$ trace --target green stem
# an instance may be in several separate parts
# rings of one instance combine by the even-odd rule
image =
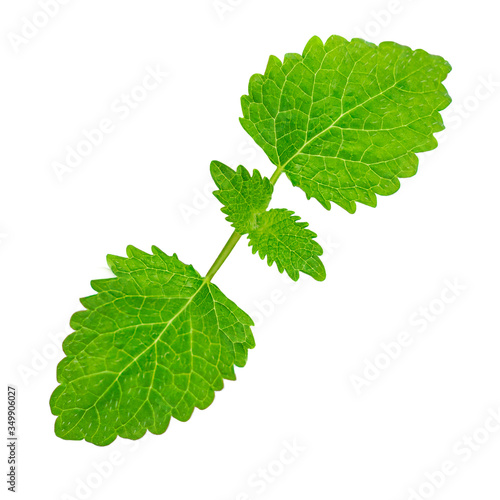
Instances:
[[[205,278],[205,282],[210,282],[214,276],[228,257],[240,239],[242,235],[235,231],[228,240],[220,253],[209,270]],[[283,167],[277,167],[270,179],[271,184],[275,185],[283,171]]]
[[[283,171],[284,167],[277,167],[270,179],[271,184],[274,186],[279,178]]]
[[[211,280],[222,265],[238,242],[242,235],[235,231],[233,233],[214,262],[207,274],[205,278],[206,283],[211,281]]]

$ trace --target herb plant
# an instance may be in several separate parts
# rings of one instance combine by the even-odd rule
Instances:
[[[210,172],[218,188],[214,193],[234,231],[204,278],[191,266],[153,246],[151,255],[131,246],[127,248],[127,257],[108,256],[107,261],[115,277],[91,282],[96,294],[80,300],[85,308],[71,317],[72,332],[62,344],[66,356],[58,365],[57,376],[59,384],[50,400],[52,412],[58,416],[54,429],[59,438],[88,441],[97,445],[108,445],[118,436],[136,440],[146,433],[163,434],[172,418],[187,422],[195,408],[207,409],[226,380],[235,380],[235,366],[244,367],[249,349],[255,347],[251,319],[211,281],[241,237],[246,235],[253,252],[297,281],[301,271],[320,281],[326,277],[316,236],[290,209],[268,209],[276,182],[282,175],[329,210],[332,202],[354,214],[357,201],[375,208],[378,195],[391,195],[400,188],[400,179],[417,173],[418,154],[438,146],[433,134],[444,129],[440,112],[452,102],[442,83],[452,67],[442,58],[390,42],[375,45],[359,39],[347,40],[334,35],[324,43],[316,36],[309,41],[302,54],[286,54],[283,62],[272,55],[264,73],[251,76],[247,95],[242,96],[242,126],[268,156],[275,169],[269,179],[240,165],[236,170],[216,161],[211,163]]]

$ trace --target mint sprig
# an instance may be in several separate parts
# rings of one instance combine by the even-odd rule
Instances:
[[[335,35],[324,42],[313,36],[302,54],[286,54],[282,62],[272,55],[264,75],[256,74],[250,80],[248,95],[242,96],[243,127],[268,156],[277,169],[268,179],[255,170],[251,175],[242,165],[235,170],[219,162],[211,162],[211,173],[219,189],[213,193],[223,206],[221,210],[235,230],[204,278],[195,269],[153,247],[151,255],[129,246],[125,257],[108,256],[108,264],[116,277],[91,282],[96,294],[81,300],[85,310],[72,315],[71,325],[74,330],[62,344],[66,357],[58,364],[58,385],[50,400],[52,412],[56,415],[55,433],[62,438],[107,445],[117,437],[140,439],[148,430],[156,435],[166,431],[171,418],[188,421],[195,408],[207,409],[226,380],[235,380],[234,366],[245,366],[248,350],[254,347],[251,318],[219,290],[211,281],[242,236],[246,235],[253,252],[297,281],[302,271],[317,280],[324,280],[327,274],[320,259],[322,250],[309,226],[289,209],[269,209],[274,186],[283,173],[310,198],[315,198],[328,210],[333,202],[354,214],[357,202],[376,207],[376,195],[389,195],[400,189],[399,179],[416,174],[418,162],[416,153],[434,149],[438,144],[433,134],[444,128],[440,113],[451,101],[442,83],[451,69],[445,59],[390,42],[375,45],[359,39],[349,41]]]

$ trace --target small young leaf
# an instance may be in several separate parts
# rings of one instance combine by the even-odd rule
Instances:
[[[312,239],[317,235],[306,228],[308,224],[304,222],[296,222],[301,218],[284,209],[273,209],[266,211],[272,196],[273,186],[267,178],[262,178],[258,171],[254,170],[253,176],[242,166],[238,167],[236,171],[220,162],[212,161],[211,166],[211,174],[219,189],[213,193],[223,205],[221,211],[228,215],[227,219],[240,234],[247,234],[254,253],[259,252],[259,256],[264,259],[267,255],[269,266],[275,261],[280,272],[286,271],[293,280],[298,281],[300,271],[310,275],[317,280],[321,281],[325,279],[326,275],[324,267],[319,257],[323,253],[320,245]]]
[[[99,293],[81,300],[86,310],[72,315],[71,326],[76,331],[66,338],[63,345],[66,356],[58,365],[58,386],[50,400],[52,411],[57,417],[55,431],[60,438],[75,440],[84,439],[97,445],[108,445],[118,436],[136,440],[149,431],[155,434],[166,432],[171,416],[183,422],[189,419],[195,407],[206,409],[214,400],[214,392],[223,389],[223,379],[235,380],[234,366],[245,366],[248,349],[255,346],[251,330],[252,320],[215,286],[202,278],[193,268],[182,263],[175,254],[170,257],[154,246],[152,255],[128,246],[126,258],[108,256],[108,262],[116,278],[94,281],[91,286]]]
[[[315,197],[325,208],[330,209],[332,201],[354,214],[357,202],[376,207],[376,195],[391,195],[400,188],[399,179],[416,174],[418,161],[415,153],[430,150],[438,146],[433,134],[445,129],[439,112],[452,102],[442,83],[452,67],[442,58],[390,42],[383,42],[378,46],[356,38],[350,42],[338,36],[331,36],[324,45],[316,36],[309,41],[302,55],[286,53],[283,63],[272,55],[264,75],[256,74],[250,79],[249,94],[242,97],[242,126],[266,153],[274,164],[284,171],[293,184],[302,188],[308,198]]]
[[[319,257],[323,252],[322,248],[314,239],[317,235],[305,227],[309,225],[305,222],[298,222],[300,217],[285,209],[271,209],[257,217],[257,228],[249,233],[249,238],[253,253],[259,252],[259,256],[263,259],[267,256],[267,262],[271,266],[275,261],[280,272],[286,271],[292,280],[298,281],[300,271],[307,274],[319,281],[323,281],[326,277],[326,272],[324,266]]]
[[[239,166],[236,171],[222,163],[217,161],[213,161],[210,166],[211,174],[219,190],[214,191],[214,196],[224,205],[221,211],[229,216],[225,217],[240,234],[246,234],[255,227],[256,216],[264,212],[270,203],[273,191],[273,187],[267,178],[262,178],[259,172],[255,169],[251,177],[249,173],[243,166]]]

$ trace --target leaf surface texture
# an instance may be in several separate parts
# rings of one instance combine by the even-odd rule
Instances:
[[[223,205],[222,212],[228,215],[226,218],[237,231],[241,234],[246,234],[254,228],[256,224],[256,216],[264,212],[270,203],[273,191],[273,187],[268,178],[262,178],[259,172],[255,169],[251,177],[249,173],[243,166],[239,166],[235,171],[221,162],[213,161],[210,167],[212,177],[220,190],[214,191],[214,195]]]
[[[271,209],[258,217],[257,228],[249,233],[249,239],[254,253],[258,253],[262,259],[267,258],[269,266],[275,262],[280,272],[286,271],[292,280],[298,281],[300,271],[307,274],[319,281],[323,281],[326,277],[326,272],[324,266],[319,257],[323,252],[322,248],[314,239],[317,235],[306,227],[309,225],[305,222],[299,222],[300,218],[290,211],[285,209]]]

